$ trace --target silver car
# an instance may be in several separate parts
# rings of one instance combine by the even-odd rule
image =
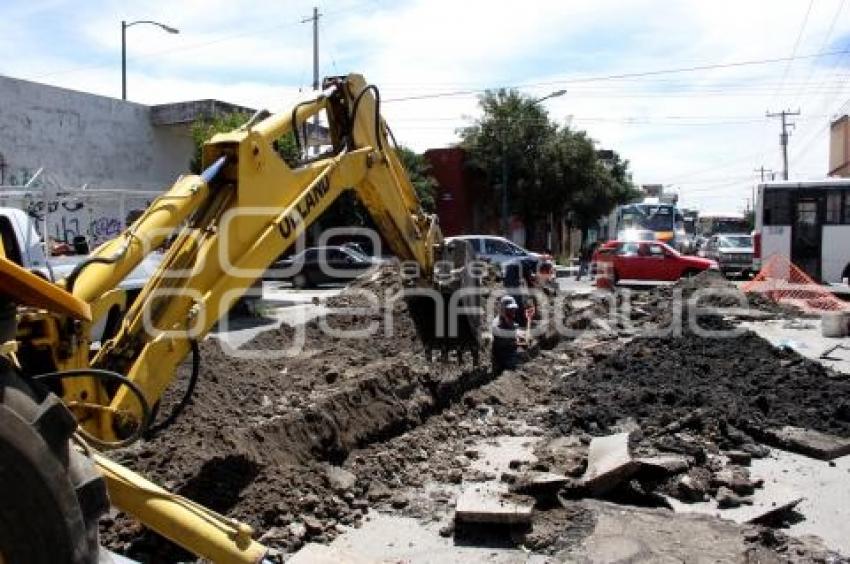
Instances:
[[[469,243],[477,258],[483,258],[499,266],[504,270],[505,265],[516,262],[520,262],[527,266],[535,267],[543,260],[552,259],[547,255],[543,255],[529,251],[503,237],[488,235],[462,235],[446,238],[447,242],[453,240],[463,240]]]
[[[748,234],[718,234],[710,237],[702,246],[700,252],[701,256],[714,260],[718,263],[720,270],[724,273],[739,273],[744,276],[753,273],[753,237]]]

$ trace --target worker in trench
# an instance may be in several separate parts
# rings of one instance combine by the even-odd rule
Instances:
[[[492,362],[493,370],[497,375],[504,371],[516,368],[519,361],[519,339],[517,319],[519,306],[513,296],[507,295],[502,297],[499,302],[499,312],[491,324],[491,332],[493,337],[492,346]]]

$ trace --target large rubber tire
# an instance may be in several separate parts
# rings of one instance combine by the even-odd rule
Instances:
[[[15,372],[5,359],[0,359],[0,562],[7,564],[37,564],[60,563],[87,564],[98,561],[98,519],[109,507],[105,482],[90,459],[73,448],[69,440],[76,427],[75,419],[59,398],[50,392],[40,398]]]

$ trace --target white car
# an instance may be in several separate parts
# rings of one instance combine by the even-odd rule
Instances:
[[[498,265],[504,269],[504,265],[515,262],[521,262],[528,266],[536,267],[541,261],[551,259],[550,256],[532,252],[521,247],[506,238],[487,235],[463,235],[445,238],[447,242],[462,240],[470,244],[476,257],[484,259]]]

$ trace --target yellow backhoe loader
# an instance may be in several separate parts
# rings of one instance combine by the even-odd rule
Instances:
[[[419,274],[404,279],[411,290],[408,303],[419,333],[429,350],[467,350],[477,355],[479,326],[474,275],[467,246],[444,244],[435,216],[425,213],[390,141],[392,136],[381,116],[379,90],[356,74],[325,79],[320,95],[281,114],[258,113],[238,130],[214,136],[203,148],[204,173],[183,176],[119,236],[99,247],[60,284],[53,284],[4,257],[0,262],[0,563],[96,562],[98,557],[97,521],[110,504],[199,556],[215,562],[262,562],[267,550],[252,539],[252,529],[162,489],[109,459],[105,451],[137,441],[150,425],[152,408],[172,381],[177,367],[190,354],[198,355],[197,343],[279,256],[346,190],[354,190],[394,254]],[[324,151],[288,165],[275,149],[277,140],[292,133],[301,148],[304,121],[324,113],[331,141]],[[165,248],[160,268],[125,312],[118,284],[148,253]],[[97,347],[90,342],[89,327],[109,317],[111,330]]]

